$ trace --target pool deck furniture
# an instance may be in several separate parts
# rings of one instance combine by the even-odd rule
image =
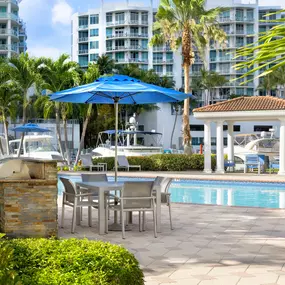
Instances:
[[[129,182],[125,182],[122,191],[121,189],[120,197],[117,197],[118,203],[110,207],[106,206],[105,221],[105,230],[108,234],[108,211],[111,210],[116,211],[120,211],[121,218],[122,238],[125,239],[125,213],[139,212],[139,229],[140,231],[144,230],[145,218],[145,212],[152,212],[153,216],[154,230],[154,237],[157,238],[157,234],[156,215],[157,217],[155,202],[156,197],[154,195],[154,181],[144,181],[134,182]],[[143,212],[143,227],[141,227],[141,215]]]
[[[235,162],[232,160],[225,160],[224,167],[225,165],[225,171],[229,169],[230,170],[231,168],[233,173],[235,170]]]
[[[118,169],[126,169],[124,170],[130,171],[131,168],[135,168],[139,170],[140,172],[141,170],[141,165],[130,165],[126,156],[118,156]]]
[[[93,169],[96,169],[98,171],[103,171],[105,170],[105,166],[104,164],[100,164],[94,165],[92,160],[92,156],[88,154],[86,155],[82,155],[80,156],[81,162],[81,168],[84,169],[89,168],[89,171],[93,171]]]
[[[247,155],[245,159],[244,166],[244,173],[246,173],[248,169],[252,169],[252,170],[257,168],[258,170],[258,174],[262,173],[261,172],[261,168],[263,168],[264,164],[263,165],[258,155],[254,155],[254,154],[252,155]]]
[[[76,187],[78,187],[87,188],[89,192],[90,192],[94,191],[99,193],[99,200],[98,198],[99,204],[98,214],[99,234],[101,235],[105,234],[106,231],[105,226],[105,194],[111,191],[122,191],[122,190],[124,186],[124,182],[76,182]],[[156,197],[157,201],[156,205],[157,211],[157,232],[161,232],[161,191],[159,187],[158,186],[156,193]]]
[[[62,171],[64,167],[68,167],[70,169],[68,170],[73,170],[73,165],[69,165],[66,159],[65,160],[62,156],[58,155],[51,155],[52,159],[53,160],[57,161],[57,167],[59,167],[61,171]]]

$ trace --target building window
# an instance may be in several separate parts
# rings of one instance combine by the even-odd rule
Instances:
[[[90,23],[91,25],[95,24],[99,24],[99,15],[97,14],[93,15],[90,15]]]
[[[142,52],[141,55],[142,61],[148,61],[148,52]]]
[[[99,49],[99,41],[91,41],[90,44],[90,49]]]
[[[269,132],[269,130],[273,128],[272,126],[265,126],[259,125],[255,125],[254,128],[254,132],[260,132],[264,131]]]
[[[190,130],[193,131],[204,131],[204,125],[190,125]]]
[[[204,144],[204,138],[202,137],[193,137],[192,140],[192,145],[197,145]]]
[[[123,52],[119,52],[115,54],[115,58],[116,62],[121,62],[125,60],[125,53]]]
[[[270,15],[269,16],[269,20],[276,20],[276,14],[272,14]]]
[[[141,17],[141,19],[143,23],[147,23],[148,21],[148,12],[142,12]]]
[[[166,72],[168,73],[172,73],[173,71],[173,65],[166,65]]]
[[[148,36],[148,28],[146,27],[142,27],[141,30],[141,34],[145,36]]]
[[[112,13],[107,13],[106,16],[106,22],[109,23],[113,21]]]
[[[115,15],[115,19],[118,24],[120,24],[124,23],[125,19],[125,17],[124,12],[120,13],[116,13]]]
[[[155,63],[158,62],[162,62],[163,60],[163,53],[154,53],[153,56],[153,60]]]
[[[161,65],[156,65],[155,64],[154,69],[155,72],[160,74],[161,73],[162,75],[163,71],[163,66]]]
[[[138,22],[139,18],[139,16],[138,12],[131,12],[130,18],[131,20],[131,22]]]
[[[88,18],[86,17],[79,17],[79,27],[83,27],[88,26]]]
[[[118,37],[122,37],[124,34],[124,28],[116,28],[115,31],[115,36]]]
[[[247,35],[252,34],[254,34],[254,26],[255,25],[251,24],[246,26],[247,30]]]
[[[251,9],[249,10],[248,8],[247,13],[247,20],[252,21],[254,20],[254,13],[253,9]]]
[[[216,63],[210,63],[210,71],[212,71],[216,72]]]
[[[227,138],[223,138],[223,143],[225,147],[227,144]]]
[[[90,34],[91,38],[93,36],[99,36],[99,29],[92,29],[90,30]]]
[[[106,31],[106,37],[109,38],[112,36],[112,28],[107,28]]]
[[[242,9],[237,9],[236,12],[236,20],[239,21],[243,21],[244,19],[244,14]]]
[[[108,40],[110,41],[106,41],[106,50],[112,50],[113,45],[112,42],[113,41]]]
[[[234,125],[233,127],[233,131],[236,132],[240,132],[240,125]],[[223,131],[227,131],[228,129],[228,125],[223,125]]]
[[[259,20],[265,20],[266,19],[265,14],[266,16],[266,12],[259,12]]]
[[[90,61],[97,61],[97,60],[99,56],[99,54],[90,54]]]
[[[252,44],[254,41],[254,37],[247,37],[246,40],[247,44]]]

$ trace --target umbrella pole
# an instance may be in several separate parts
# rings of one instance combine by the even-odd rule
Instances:
[[[117,151],[118,143],[118,102],[119,101],[115,100],[115,163],[114,161],[115,165],[115,182],[117,182],[118,163],[118,149]]]

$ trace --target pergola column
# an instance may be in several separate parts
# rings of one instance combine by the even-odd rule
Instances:
[[[204,172],[207,173],[212,173],[211,160],[211,122],[209,121],[205,121],[204,124]]]
[[[281,175],[285,175],[285,119],[280,119],[280,140],[279,157],[279,170],[278,174]]]
[[[233,127],[234,123],[233,121],[229,121],[227,122],[228,128],[227,142],[228,154],[228,160],[230,161],[234,161],[234,132]]]
[[[223,121],[217,121],[216,124],[216,138],[217,136],[216,143],[216,162],[217,166],[216,169],[216,173],[222,174],[225,172],[224,169],[224,149],[223,130]]]

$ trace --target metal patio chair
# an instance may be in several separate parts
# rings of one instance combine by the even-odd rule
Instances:
[[[157,237],[156,211],[155,201],[155,197],[153,196],[154,186],[154,182],[144,181],[140,182],[125,182],[124,187],[121,193],[120,197],[117,197],[118,201],[118,205],[116,205],[109,207],[107,204],[106,211],[106,217],[105,221],[106,225],[106,233],[108,233],[108,223],[107,214],[109,209],[115,211],[120,211],[121,216],[122,234],[122,238],[125,239],[125,213],[133,212],[135,211],[139,212],[139,228],[141,232],[141,213],[148,212],[153,212],[154,230],[154,237]]]
[[[93,171],[93,169],[96,169],[98,171],[103,171],[105,170],[105,166],[102,164],[100,164],[94,165],[92,159],[92,155],[89,154],[85,154],[80,156],[81,162],[81,168],[84,169],[89,168],[89,171]]]
[[[73,208],[72,222],[71,233],[74,233],[75,229],[76,222],[77,216],[76,212],[77,208],[87,207],[93,207],[98,208],[98,202],[94,201],[93,200],[93,193],[79,193],[73,184],[70,180],[66,178],[60,177],[60,179],[64,186],[64,189],[62,201],[62,209],[61,226],[63,229],[64,223],[64,214],[65,206],[69,206]],[[88,212],[88,221],[90,228],[91,226],[92,218],[91,209]]]
[[[118,169],[121,168],[122,168],[128,171],[132,168],[137,168],[140,172],[141,170],[141,165],[130,165],[126,156],[121,155],[119,156],[118,157]]]

